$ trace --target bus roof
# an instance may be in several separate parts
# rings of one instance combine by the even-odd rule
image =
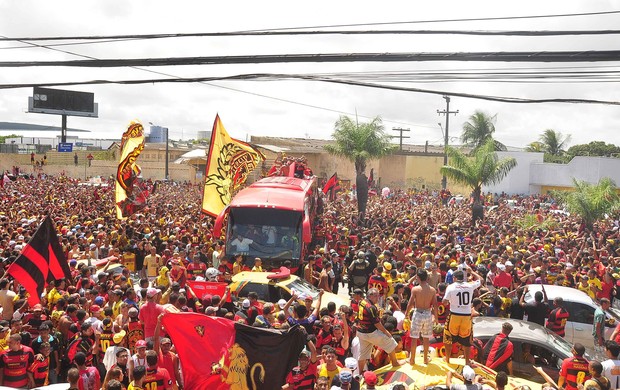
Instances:
[[[277,176],[262,179],[252,184],[235,195],[230,204],[230,208],[245,207],[271,207],[280,209],[297,210],[302,211],[304,207],[304,201],[307,193],[312,190],[312,184],[315,179],[306,180],[292,177]]]

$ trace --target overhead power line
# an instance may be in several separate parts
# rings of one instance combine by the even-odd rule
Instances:
[[[116,41],[160,39],[171,38],[204,37],[226,37],[249,36],[282,36],[343,35],[461,35],[484,36],[526,36],[524,37],[583,35],[613,35],[620,34],[620,30],[559,30],[555,31],[547,30],[510,30],[506,31],[496,30],[320,30],[306,31],[293,30],[289,31],[258,31],[224,32],[182,33],[135,34],[104,36],[68,36],[46,37],[12,37],[0,38],[0,41],[65,41],[69,40],[80,41],[97,41],[112,42]]]
[[[138,84],[169,83],[197,83],[230,80],[264,80],[268,81],[297,80],[315,81],[374,88],[401,91],[460,97],[507,103],[581,103],[615,105],[620,105],[620,102],[614,101],[574,98],[561,98],[531,99],[474,94],[446,91],[441,91],[381,84],[372,83],[300,74],[266,74],[243,74],[230,76],[210,77],[178,78],[180,77],[161,79],[113,80],[98,80],[71,82],[7,84],[0,84],[0,89],[6,89],[25,88],[39,86],[57,87],[59,86],[82,85],[119,84],[133,85]]]
[[[194,57],[115,59],[66,60],[58,61],[0,61],[0,67],[6,68],[15,67],[121,67],[150,66],[178,66],[201,65],[242,64],[288,63],[331,63],[354,62],[407,62],[440,61],[523,62],[587,62],[620,61],[620,50],[600,51],[508,52],[467,52],[411,53],[349,53],[315,54],[263,55],[218,56]]]

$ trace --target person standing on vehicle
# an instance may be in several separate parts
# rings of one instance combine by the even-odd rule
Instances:
[[[563,298],[559,296],[554,299],[554,304],[555,308],[551,312],[547,320],[546,326],[547,328],[561,337],[565,337],[565,325],[569,317],[568,311],[564,307]]]
[[[365,291],[367,287],[367,283],[368,277],[370,273],[370,263],[366,259],[366,254],[362,251],[357,253],[357,257],[351,264],[348,269],[349,275],[349,290],[351,291],[357,288],[361,289]]]
[[[360,302],[357,336],[360,343],[360,355],[358,365],[360,372],[364,371],[366,366],[366,362],[370,359],[373,347],[377,346],[386,352],[389,356],[393,367],[401,366],[396,357],[395,350],[398,344],[381,322],[381,317],[378,309],[376,305],[381,295],[379,291],[375,288],[370,288],[367,293],[367,297]]]
[[[578,385],[583,385],[586,380],[590,378],[589,367],[589,363],[583,356],[585,352],[585,347],[579,343],[575,343],[572,349],[573,357],[564,359],[561,368],[558,381],[558,388],[566,390],[578,390]]]
[[[594,313],[593,332],[595,350],[602,352],[604,349],[605,339],[606,312],[610,306],[610,301],[606,298],[602,298],[600,301],[600,306],[598,306]]]
[[[480,275],[468,267],[467,271],[473,276],[474,282],[468,282],[464,281],[465,275],[463,270],[459,270],[454,273],[455,282],[447,286],[444,298],[444,304],[450,304],[450,313],[447,319],[444,334],[444,342],[446,349],[445,362],[449,363],[452,352],[452,343],[457,342],[464,347],[465,360],[468,366],[470,363],[470,350],[472,330],[472,303],[474,291],[481,286]]]
[[[427,364],[430,362],[428,355],[430,340],[433,334],[433,322],[437,322],[436,290],[428,284],[428,273],[425,269],[421,268],[417,270],[417,277],[420,284],[412,289],[410,299],[405,312],[407,316],[411,310],[415,309],[412,316],[410,334],[412,339],[416,340],[421,336],[423,340],[423,347],[424,363]],[[410,365],[415,365],[416,342],[412,342],[410,356]]]

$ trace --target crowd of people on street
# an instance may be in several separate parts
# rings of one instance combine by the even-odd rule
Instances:
[[[591,231],[576,217],[553,211],[559,207],[549,196],[525,196],[487,195],[485,218],[472,225],[470,204],[445,201],[445,193],[392,190],[388,197],[371,196],[364,220],[359,219],[353,194],[341,192],[334,201],[326,201],[315,230],[315,242],[297,268],[297,275],[326,293],[348,288],[350,304],[337,307],[335,303],[293,293],[289,301],[261,302],[257,291],[230,302],[225,296],[192,294],[187,282],[193,280],[229,282],[240,271],[268,271],[259,260],[227,255],[221,237],[212,237],[212,221],[200,215],[202,187],[187,183],[152,183],[147,207],[123,221],[115,218],[113,182],[87,186],[67,177],[46,177],[42,179],[20,177],[0,188],[0,255],[3,273],[22,251],[45,216],[51,215],[71,270],[71,278],[50,283],[37,306],[29,306],[27,291],[8,275],[0,275],[0,385],[29,389],[51,383],[68,382],[71,389],[183,389],[182,362],[160,322],[166,312],[198,312],[264,328],[286,329],[297,324],[305,327],[309,341],[283,383],[282,389],[373,389],[379,383],[375,370],[384,366],[425,366],[439,352],[432,346],[441,341],[445,361],[461,355],[467,364],[461,372],[448,374],[446,385],[456,390],[463,388],[452,382],[455,376],[468,385],[503,388],[506,374],[513,374],[509,322],[486,345],[477,345],[472,335],[472,317],[481,316],[524,319],[545,326],[562,337],[568,313],[559,299],[550,307],[539,290],[533,303],[522,299],[532,284],[563,285],[585,292],[601,305],[594,317],[593,343],[609,359],[587,361],[583,344],[573,344],[574,358],[563,361],[558,385],[566,390],[620,388],[620,330],[607,341],[603,331],[606,308],[620,306],[620,256],[617,252],[620,236],[617,216],[597,223]],[[480,362],[499,372],[495,381],[481,381],[470,369]],[[526,216],[534,216],[536,223],[528,225]]]

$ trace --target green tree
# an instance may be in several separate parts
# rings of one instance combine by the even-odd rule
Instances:
[[[617,157],[620,155],[620,147],[613,144],[607,144],[603,141],[593,141],[587,144],[580,144],[572,146],[568,149],[566,153],[572,157],[577,156],[594,156]]]
[[[565,136],[560,132],[556,131],[552,129],[547,129],[541,134],[539,138],[539,142],[543,145],[543,151],[553,156],[559,156],[565,154],[565,149],[567,145],[570,141],[571,137],[570,135]]]
[[[605,214],[609,214],[617,209],[619,204],[619,198],[616,189],[615,183],[609,178],[602,178],[597,185],[591,184],[584,181],[573,179],[575,190],[567,194],[566,201],[569,211],[580,216],[587,229],[592,230],[595,222],[604,218]]]
[[[471,157],[452,147],[448,147],[447,151],[449,159],[449,165],[443,166],[440,170],[441,174],[457,182],[471,187],[474,204],[472,211],[472,216],[476,219],[476,207],[481,213],[480,203],[480,198],[483,185],[489,185],[498,183],[518,164],[514,158],[505,158],[500,160],[495,149],[495,142],[491,137],[487,142],[477,149],[476,149]],[[482,218],[482,213],[478,216]]]
[[[4,135],[0,136],[0,143],[6,143],[5,139],[10,138],[21,137],[21,135],[12,134],[10,135]]]
[[[531,143],[524,149],[528,152],[537,152],[541,153],[544,152],[544,146],[541,142],[537,141],[535,141]]]
[[[493,135],[495,131],[495,124],[497,115],[489,116],[481,111],[477,111],[469,117],[469,121],[463,124],[463,130],[461,136],[461,141],[466,145],[472,148],[474,151],[484,145],[489,139],[493,139]],[[498,141],[494,140],[494,149],[497,151],[505,151],[507,147]]]
[[[332,135],[334,143],[325,146],[325,150],[330,154],[345,158],[353,162],[355,166],[356,176],[356,184],[358,199],[358,211],[364,214],[367,200],[368,184],[365,172],[368,161],[381,158],[390,154],[395,150],[396,146],[391,143],[391,136],[385,133],[381,118],[377,116],[369,122],[363,123],[359,123],[346,116],[342,116],[336,121],[334,131]]]

